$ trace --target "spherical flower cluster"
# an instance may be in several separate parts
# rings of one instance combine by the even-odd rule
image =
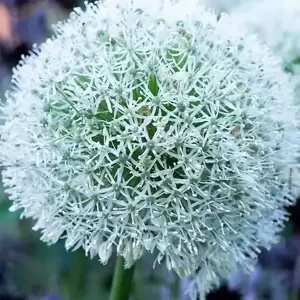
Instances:
[[[278,61],[271,54],[267,48],[241,28],[240,24],[226,16],[218,17],[199,6],[196,0],[154,0],[149,3],[143,0],[111,0],[87,5],[85,11],[75,10],[68,21],[56,27],[56,37],[45,42],[39,50],[24,59],[14,71],[12,91],[8,92],[2,110],[6,123],[0,127],[0,150],[4,182],[13,204],[11,210],[23,209],[23,216],[36,219],[35,229],[42,230],[42,240],[51,244],[64,237],[66,249],[83,247],[91,257],[98,255],[102,263],[106,263],[114,250],[124,258],[128,267],[146,251],[156,252],[156,262],[164,261],[169,269],[174,269],[179,275],[189,275],[198,269],[203,291],[218,277],[224,277],[239,264],[250,266],[260,246],[267,247],[275,241],[279,230],[286,217],[284,207],[294,201],[283,196],[288,166],[294,162],[299,139],[292,91]]]
[[[231,13],[239,17],[270,46],[281,56],[284,62],[284,68],[288,71],[294,72],[294,69],[300,69],[296,66],[300,63],[300,2],[297,0],[259,0],[261,1],[244,2],[239,6],[231,10]]]
[[[211,8],[215,10],[218,13],[227,12],[241,4],[245,2],[261,1],[259,0],[199,0],[201,4],[205,5],[207,8]]]

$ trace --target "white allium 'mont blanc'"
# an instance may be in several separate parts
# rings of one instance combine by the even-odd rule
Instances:
[[[277,233],[285,219],[284,206],[293,201],[282,197],[286,168],[293,162],[299,135],[295,128],[295,110],[292,104],[292,92],[278,62],[254,36],[249,36],[238,23],[223,15],[220,19],[198,6],[197,1],[180,0],[175,4],[170,1],[109,1],[102,3],[88,4],[85,11],[76,10],[67,22],[56,27],[57,36],[43,44],[40,50],[23,60],[14,72],[12,90],[8,93],[2,110],[6,122],[1,128],[1,160],[4,168],[3,181],[13,203],[12,210],[23,208],[23,215],[36,220],[35,229],[41,229],[43,242],[54,243],[60,238],[65,238],[67,249],[82,247],[93,257],[98,254],[102,262],[106,263],[114,249],[124,257],[128,267],[146,251],[155,252],[158,263],[165,257],[167,266],[181,275],[187,275],[199,268],[200,282],[209,284],[217,278],[225,276],[238,264],[251,265],[258,246],[267,247],[275,241]]]
[[[250,1],[244,2],[239,6],[231,10],[231,13],[243,20],[247,25],[251,29],[256,33],[271,47],[281,56],[284,62],[284,67],[288,70],[294,72],[293,68],[300,69],[296,66],[300,63],[300,0],[260,0],[258,1]]]
[[[227,12],[239,5],[240,5],[245,2],[250,3],[248,2],[252,3],[254,1],[262,1],[260,0],[199,0],[201,4],[205,5],[206,7],[214,9],[215,11],[219,13],[223,12]]]

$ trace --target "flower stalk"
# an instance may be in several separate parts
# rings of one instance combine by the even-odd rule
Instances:
[[[123,256],[118,256],[117,258],[112,287],[111,291],[110,300],[128,300],[130,296],[132,283],[134,272],[135,267],[134,264],[131,268],[127,269],[123,267],[125,263]]]

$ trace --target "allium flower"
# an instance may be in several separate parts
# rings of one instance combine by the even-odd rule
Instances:
[[[249,2],[244,2],[239,6],[230,12],[240,18],[253,30],[270,46],[277,52],[280,54],[284,62],[284,67],[290,71],[299,64],[300,54],[300,2],[297,0],[259,0],[261,1]]]
[[[299,142],[292,91],[278,61],[271,54],[254,36],[249,35],[238,23],[224,15],[219,18],[198,5],[196,0],[165,1],[123,0],[110,0],[88,5],[85,11],[76,10],[67,22],[56,26],[57,35],[21,62],[13,76],[13,89],[7,93],[6,102],[2,109],[6,122],[1,128],[1,160],[4,167],[3,181],[13,203],[12,210],[23,208],[23,216],[36,219],[35,229],[41,229],[43,242],[54,243],[60,238],[66,238],[66,249],[82,247],[93,257],[98,254],[102,263],[106,263],[114,250],[124,257],[128,267],[146,251],[155,252],[159,263],[164,258],[168,267],[183,276],[200,269],[201,290],[205,290],[216,278],[226,276],[238,264],[251,265],[258,246],[269,247],[276,239],[277,232],[285,219],[284,206],[294,200],[282,197],[287,168],[294,161],[296,148]]]
[[[254,1],[261,1],[259,0],[199,0],[201,4],[213,9],[217,12],[227,12],[239,5],[245,2],[250,3],[248,2],[252,3]]]

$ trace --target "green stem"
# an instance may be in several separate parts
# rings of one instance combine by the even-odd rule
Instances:
[[[131,292],[132,281],[134,273],[134,266],[128,269],[124,269],[124,258],[120,256],[117,259],[115,270],[112,287],[110,298],[110,300],[128,300],[130,296]]]

